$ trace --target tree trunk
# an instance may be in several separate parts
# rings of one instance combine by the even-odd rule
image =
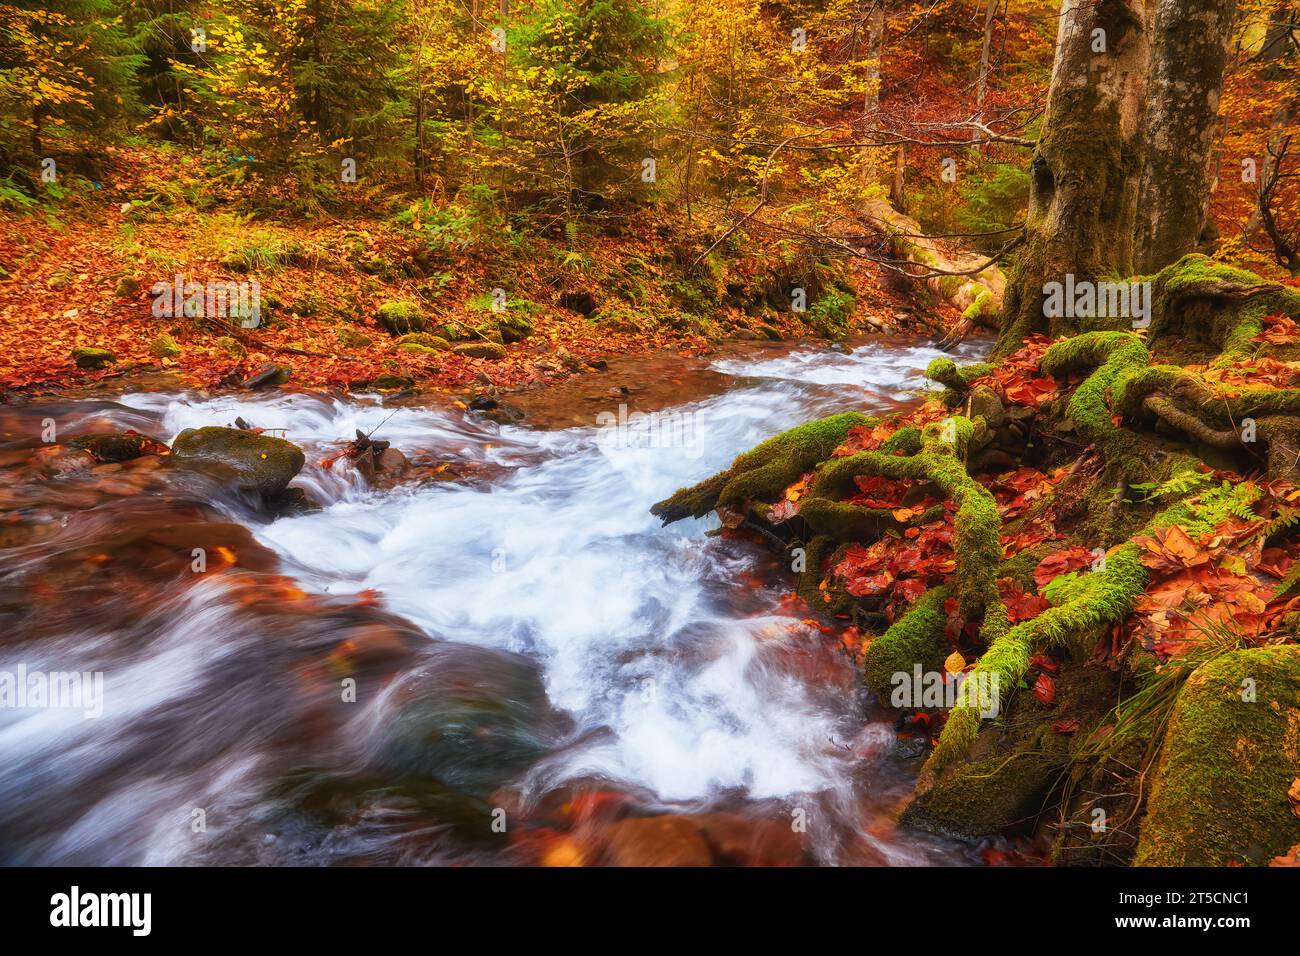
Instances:
[[[1237,0],[1158,0],[1153,31],[1152,63],[1144,149],[1144,166],[1139,192],[1135,263],[1140,272],[1153,273],[1196,249],[1205,224],[1211,189],[1211,170],[1220,99]]]
[[[1063,0],[1052,76],[1041,138],[1034,152],[1026,237],[1007,295],[998,355],[1013,351],[1031,332],[1069,332],[1044,314],[1045,285],[1073,273],[1077,280],[1092,281],[1108,275],[1130,275],[1141,149],[1141,116],[1145,97],[1150,44],[1150,0]]]
[[[1261,61],[1271,63],[1281,59],[1288,51],[1295,33],[1300,27],[1297,23],[1293,0],[1279,0],[1270,16],[1264,39],[1257,58]]]
[[[867,73],[863,109],[863,128],[861,152],[862,172],[865,187],[873,185],[876,179],[877,167],[875,149],[878,137],[870,132],[879,123],[879,109],[881,86],[881,64],[883,53],[885,19],[884,12],[884,0],[873,0],[869,17]]]
[[[990,65],[992,40],[998,7],[1001,0],[987,0],[977,88],[977,110],[982,116]]]

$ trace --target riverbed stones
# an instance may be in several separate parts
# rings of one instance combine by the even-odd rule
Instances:
[[[234,428],[210,426],[182,431],[172,443],[172,457],[179,465],[198,468],[233,477],[239,487],[255,490],[265,498],[273,498],[283,493],[303,466],[305,459],[302,450],[287,440]]]
[[[286,383],[290,376],[290,370],[274,363],[264,363],[255,372],[241,383],[241,387],[251,389],[276,386]]]

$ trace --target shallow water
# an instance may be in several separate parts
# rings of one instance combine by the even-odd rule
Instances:
[[[918,766],[895,750],[893,728],[863,700],[848,659],[783,596],[789,587],[770,557],[746,542],[706,536],[716,518],[659,527],[650,504],[728,465],[734,456],[791,425],[849,408],[892,411],[925,390],[920,371],[938,352],[922,345],[866,344],[849,355],[819,350],[717,360],[726,390],[639,419],[635,400],[611,396],[590,426],[548,431],[494,424],[454,409],[387,407],[379,396],[345,400],[285,392],[215,397],[134,393],[119,399],[5,410],[9,484],[2,502],[12,520],[0,583],[0,670],[103,672],[103,716],[66,709],[0,709],[0,860],[13,863],[532,863],[566,840],[587,863],[604,859],[609,829],[625,818],[678,813],[745,831],[732,862],[912,864],[977,862],[971,849],[894,829],[889,820]],[[322,509],[272,521],[204,476],[174,468],[120,467],[41,482],[24,477],[25,437],[50,417],[65,435],[127,426],[168,441],[183,428],[233,422],[237,416],[300,444],[309,463],[296,481]],[[344,461],[320,467],[360,428],[418,460],[446,465],[449,479],[373,489]],[[189,566],[194,547],[213,559],[201,574]],[[799,832],[792,850],[773,830]]]

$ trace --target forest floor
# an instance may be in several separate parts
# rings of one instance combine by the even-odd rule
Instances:
[[[309,221],[284,214],[252,219],[233,210],[204,170],[169,153],[141,149],[110,152],[113,188],[90,193],[55,210],[0,213],[0,389],[36,392],[162,376],[177,387],[235,386],[273,365],[297,387],[340,389],[409,387],[462,393],[538,388],[603,365],[610,357],[674,351],[703,355],[726,339],[787,340],[815,334],[797,311],[779,310],[747,286],[779,253],[759,253],[724,277],[692,278],[688,256],[703,240],[665,227],[648,214],[574,242],[558,234],[489,245],[471,240],[430,251],[420,220],[359,200],[346,216],[320,215]],[[856,298],[842,331],[933,331],[953,321],[952,309],[913,303],[911,294],[864,263],[846,267]],[[259,282],[262,304],[259,326],[155,314],[154,282],[174,282]],[[408,330],[435,334],[434,348],[397,341],[404,327],[386,329],[378,314],[384,303],[412,304],[421,316]],[[100,368],[77,366],[74,348],[108,349],[113,360]],[[520,334],[500,338],[494,330],[507,312]],[[492,294],[504,290],[501,314],[494,312]]]

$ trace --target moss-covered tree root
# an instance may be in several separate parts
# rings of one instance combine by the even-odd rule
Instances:
[[[680,490],[670,497],[652,506],[651,512],[667,524],[688,517],[700,518],[719,507],[741,507],[750,499],[773,499],[803,474],[831,456],[853,427],[873,424],[876,420],[860,413],[848,412],[799,426],[765,441],[750,451],[739,456],[730,468],[694,486]]]

